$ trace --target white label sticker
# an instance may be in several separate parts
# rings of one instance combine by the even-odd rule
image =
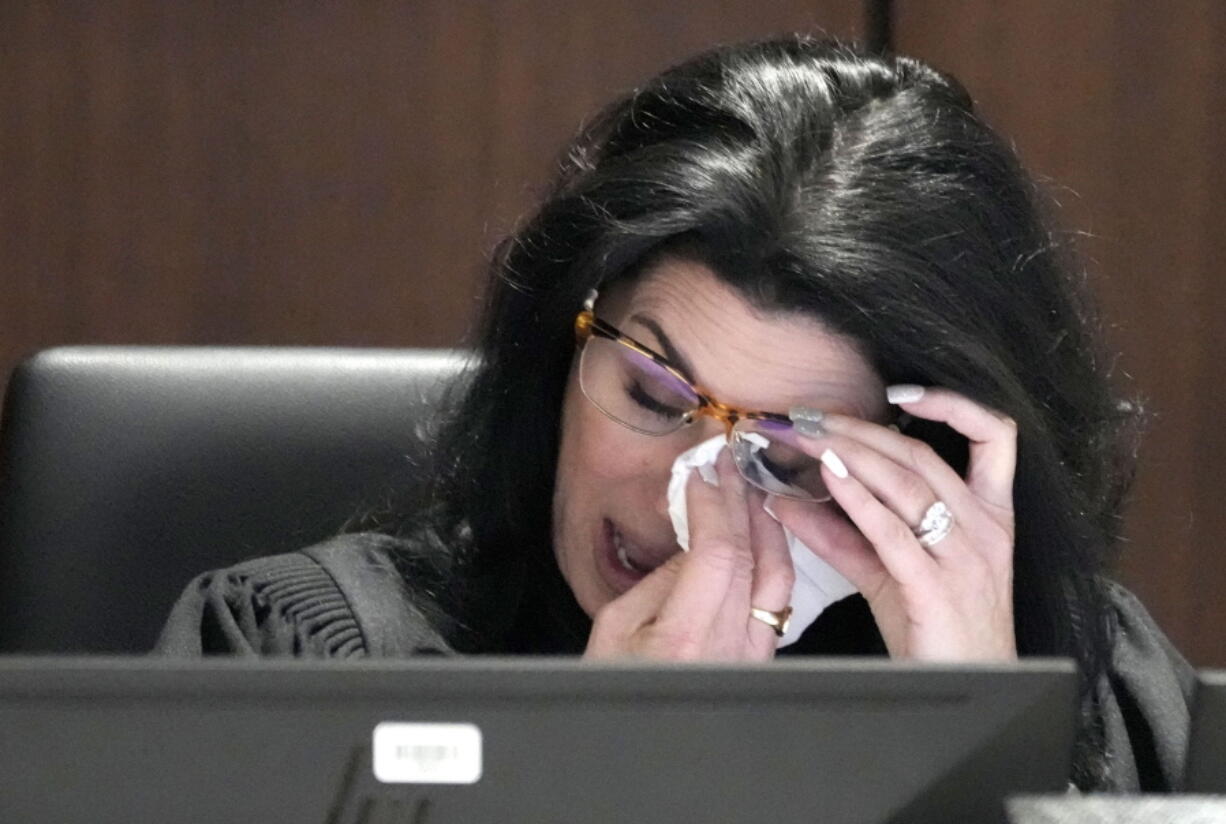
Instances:
[[[469,784],[477,782],[482,774],[482,734],[472,723],[426,723],[382,722],[375,727],[372,738],[372,762],[374,775],[382,783]]]

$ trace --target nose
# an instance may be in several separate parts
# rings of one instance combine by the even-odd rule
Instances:
[[[731,424],[724,419],[710,416],[699,416],[682,430],[688,432],[691,447],[718,435],[722,435],[726,437],[731,434]]]
[[[677,433],[675,451],[672,457],[673,460],[681,454],[715,437],[727,438],[731,429],[720,419],[709,417],[699,417],[684,427]],[[670,460],[669,465],[671,471],[672,460]]]

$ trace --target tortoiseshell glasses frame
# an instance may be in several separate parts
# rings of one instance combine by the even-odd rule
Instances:
[[[596,290],[591,290],[575,320],[575,332],[578,346],[581,350],[592,336],[599,336],[626,347],[648,358],[671,375],[695,396],[694,408],[682,414],[671,428],[653,431],[643,429],[615,416],[589,396],[590,400],[607,416],[626,427],[645,435],[660,436],[670,434],[704,416],[721,421],[725,425],[727,437],[731,438],[734,426],[741,420],[770,421],[790,428],[792,424],[787,415],[762,411],[744,410],[718,401],[696,384],[665,356],[655,351],[611,324],[598,318],[595,313],[595,304],[599,294]]]

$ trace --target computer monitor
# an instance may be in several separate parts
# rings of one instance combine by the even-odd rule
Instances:
[[[1010,793],[1064,791],[1070,770],[1075,708],[1075,671],[1068,661],[1034,661],[1014,665],[962,667],[901,665],[879,660],[782,661],[760,666],[591,664],[572,659],[478,658],[355,663],[260,660],[0,659],[0,822],[70,824],[206,822],[324,824],[528,822],[532,824],[630,822],[1003,822],[1003,799]]]
[[[1198,679],[1192,713],[1185,787],[1185,791],[1191,793],[1226,793],[1226,671],[1200,671]]]

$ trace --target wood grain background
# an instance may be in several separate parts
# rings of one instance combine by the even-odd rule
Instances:
[[[63,1],[0,5],[0,375],[36,349],[63,343],[228,343],[428,346],[460,344],[468,331],[485,255],[536,197],[562,144],[601,103],[668,64],[710,44],[800,29],[863,39],[888,31],[895,50],[922,57],[958,75],[1031,168],[1049,180],[1063,205],[1065,226],[1088,233],[1081,243],[1131,386],[1148,398],[1154,418],[1132,516],[1131,543],[1121,573],[1193,662],[1226,666],[1226,552],[1226,508],[1217,499],[1226,463],[1226,433],[1218,417],[1226,302],[1225,171],[1218,136],[1226,132],[1226,5],[1217,0],[1001,0],[696,0],[688,3],[435,0],[361,3],[127,0],[99,4]]]
[[[974,0],[894,0],[892,21],[895,50],[930,60],[963,80],[997,128],[1013,138],[1026,165],[1049,181],[1063,207],[1065,226],[1088,233],[1080,243],[1110,326],[1109,339],[1122,354],[1117,369],[1126,386],[1146,398],[1152,416],[1129,520],[1129,540],[1120,573],[1188,657],[1200,665],[1226,666],[1226,506],[1219,498],[1226,489],[1226,429],[1221,420],[1221,387],[1226,387],[1226,317],[1226,169],[1221,136],[1226,133],[1226,5],[1218,0],[1175,0],[1158,4],[1141,0],[1034,0],[985,3]]]

